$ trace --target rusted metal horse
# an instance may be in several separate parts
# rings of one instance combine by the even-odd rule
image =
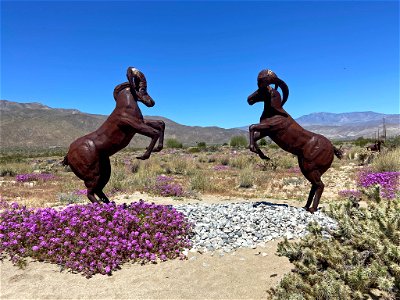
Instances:
[[[375,143],[370,145],[366,147],[366,149],[371,151],[374,152],[380,152],[381,150],[381,145],[384,144],[384,141],[380,140],[376,140]]]
[[[289,152],[297,156],[300,169],[302,173],[305,177],[312,185],[307,202],[304,208],[313,214],[317,209],[324,187],[321,177],[330,167],[335,154],[339,159],[343,157],[341,150],[334,147],[330,141],[323,136],[304,129],[282,108],[283,104],[287,101],[289,93],[288,86],[270,70],[262,70],[258,76],[258,90],[248,97],[248,103],[251,105],[258,102],[264,102],[264,110],[261,116],[259,124],[254,124],[249,127],[250,141],[250,151],[257,153],[263,159],[269,159],[260,149],[257,144],[257,141],[262,138],[268,136],[279,146],[284,150]],[[282,91],[283,100],[278,90],[278,86]],[[274,88],[269,85],[274,84]]]
[[[102,190],[108,182],[111,174],[111,169],[109,157],[127,146],[136,133],[144,135],[152,139],[144,154],[137,158],[142,160],[149,159],[151,152],[161,151],[163,147],[163,143],[165,126],[164,122],[159,120],[145,120],[137,103],[138,100],[149,107],[154,106],[155,102],[147,93],[147,83],[144,74],[135,68],[129,67],[127,71],[128,82],[123,83],[115,87],[113,95],[116,102],[116,108],[102,125],[95,131],[77,139],[71,144],[68,152],[63,161],[64,165],[69,165],[76,176],[83,180],[87,188],[87,197],[92,202],[98,202],[102,201],[108,204],[109,200]],[[158,139],[158,147],[154,147]],[[99,196],[98,200],[95,195]]]

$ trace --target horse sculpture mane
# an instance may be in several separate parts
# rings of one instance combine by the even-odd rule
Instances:
[[[290,152],[298,157],[298,162],[301,172],[312,185],[307,202],[305,206],[306,210],[312,213],[316,211],[324,188],[324,184],[320,177],[330,168],[335,154],[339,159],[343,157],[341,150],[334,147],[330,141],[322,135],[311,132],[301,127],[282,107],[288,98],[289,90],[285,82],[277,77],[275,73],[270,70],[262,70],[258,76],[258,89],[248,97],[248,103],[252,105],[258,102],[264,102],[264,110],[260,119],[260,123],[249,126],[250,144],[250,151],[257,153],[261,159],[269,159],[261,150],[257,145],[257,141],[264,137],[268,136],[279,146],[284,150]],[[282,90],[283,100],[277,89],[278,87]],[[275,85],[275,88],[270,87],[271,84]]]

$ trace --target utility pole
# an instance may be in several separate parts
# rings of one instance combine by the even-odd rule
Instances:
[[[386,137],[386,131],[385,118],[383,118],[383,130],[384,140],[386,143],[386,139],[387,135]]]

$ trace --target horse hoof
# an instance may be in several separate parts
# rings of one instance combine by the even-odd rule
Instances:
[[[306,208],[306,211],[310,212],[312,215],[316,210],[315,209],[311,207],[312,208]]]
[[[144,156],[140,156],[136,157],[137,159],[144,160],[148,159],[150,156],[151,155],[146,156],[148,155],[142,155]]]

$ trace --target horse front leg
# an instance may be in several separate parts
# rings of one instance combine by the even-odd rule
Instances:
[[[157,141],[160,137],[160,132],[157,130],[143,123],[138,129],[137,133],[144,135],[151,138],[151,141],[149,145],[146,149],[145,153],[141,156],[135,157],[138,159],[145,160],[149,158]]]
[[[160,137],[160,131],[155,129],[152,127],[148,125],[143,121],[139,121],[126,118],[120,121],[125,125],[129,125],[131,128],[129,129],[134,132],[145,136],[151,138],[151,141],[149,145],[146,149],[146,152],[141,156],[135,157],[138,159],[144,160],[149,158],[152,151],[157,141]]]
[[[254,124],[249,127],[249,139],[250,143],[249,147],[250,151],[251,151],[258,154],[261,159],[264,159],[269,160],[270,158],[265,155],[258,146],[257,141],[264,137],[268,136],[268,130],[267,132],[268,125],[259,123],[261,124]]]
[[[158,140],[158,146],[152,150],[154,151],[152,152],[158,152],[162,150],[163,148],[164,136],[165,128],[165,124],[163,121],[159,120],[151,120],[145,119],[144,121],[146,125],[148,125],[153,128],[159,131],[160,132],[160,136]]]

